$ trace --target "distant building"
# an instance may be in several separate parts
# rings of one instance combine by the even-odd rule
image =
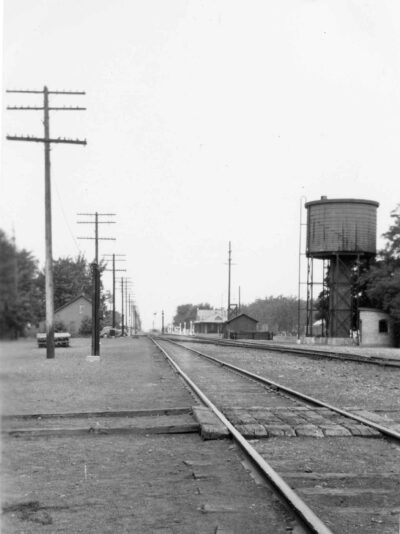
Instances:
[[[258,321],[246,314],[242,313],[231,319],[225,323],[224,328],[224,336],[229,338],[236,335],[241,333],[245,333],[256,332],[257,326]]]
[[[393,338],[392,327],[389,316],[388,314],[380,310],[372,308],[365,308],[361,307],[359,310],[360,336],[360,345],[378,346],[382,347],[386,346],[388,347],[393,346]]]
[[[223,326],[227,318],[226,310],[221,308],[222,309],[198,309],[197,312],[196,319],[193,324],[195,334],[222,334]]]
[[[320,337],[325,335],[326,333],[326,323],[324,319],[319,319],[312,324],[312,335],[316,337]]]
[[[68,332],[72,335],[78,335],[82,324],[83,320],[91,318],[92,312],[92,303],[86,296],[82,294],[59,308],[55,312],[55,322],[62,322],[65,326]]]

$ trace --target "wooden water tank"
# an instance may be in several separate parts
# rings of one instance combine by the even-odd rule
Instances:
[[[323,259],[328,259],[336,255],[362,255],[371,256],[376,254],[377,210],[379,203],[375,201],[358,199],[330,199],[323,197],[317,201],[312,201],[305,204],[307,211],[307,231],[306,256]]]

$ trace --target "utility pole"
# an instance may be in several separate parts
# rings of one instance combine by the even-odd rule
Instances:
[[[46,306],[46,358],[51,359],[55,358],[54,331],[54,296],[53,273],[52,242],[51,192],[50,155],[50,148],[52,143],[67,144],[76,144],[87,145],[86,140],[77,140],[62,138],[50,138],[50,111],[82,111],[87,109],[82,107],[49,107],[49,95],[84,95],[87,93],[80,91],[50,91],[45,85],[43,90],[7,90],[6,93],[43,94],[43,106],[8,106],[7,110],[40,110],[44,112],[44,138],[32,136],[13,136],[7,135],[7,139],[17,141],[39,142],[44,144],[45,176],[45,284]]]
[[[115,273],[118,272],[126,272],[126,269],[115,269],[115,262],[118,261],[126,261],[125,259],[121,258],[115,258],[125,256],[125,254],[113,254],[111,255],[107,254],[102,257],[106,258],[110,256],[112,257],[112,269],[104,269],[107,271],[112,271],[113,274],[112,279],[112,328],[114,329],[116,328],[115,313],[116,309],[115,304],[115,297],[116,291],[115,286],[116,282]]]
[[[303,253],[302,252],[302,241],[303,227],[308,225],[304,224],[302,219],[304,202],[307,200],[305,196],[301,196],[300,199],[299,227],[299,241],[298,264],[298,296],[297,303],[298,307],[297,312],[297,342],[300,343],[301,333],[301,284],[302,286],[301,277],[301,261]]]
[[[231,243],[229,240],[228,260],[228,304],[227,315],[227,319],[228,321],[230,317],[231,299]]]
[[[128,296],[130,299],[130,294],[128,295],[128,289],[132,289],[131,288],[131,283],[130,279],[125,277],[125,298],[124,302],[125,306],[125,319],[127,330],[127,334],[129,334],[129,315]],[[129,288],[128,287],[129,284]]]
[[[129,329],[131,333],[131,335],[134,330],[134,300],[135,296],[133,294],[129,293],[128,297],[128,301],[129,321]]]
[[[121,317],[122,325],[121,330],[122,328],[122,336],[124,336],[124,287],[123,278],[121,278]]]
[[[129,293],[128,302],[129,318],[130,318],[129,322],[129,326],[131,334],[134,332],[134,316],[135,302],[135,298],[134,294]]]
[[[100,355],[100,294],[100,273],[98,256],[99,248],[98,240],[115,240],[115,238],[109,238],[99,237],[98,232],[98,224],[115,224],[115,221],[99,221],[99,216],[105,216],[110,217],[115,216],[115,214],[94,212],[96,213],[78,213],[77,216],[88,216],[96,218],[90,221],[78,221],[78,224],[95,224],[95,237],[78,237],[78,239],[86,239],[95,241],[95,258],[91,265],[92,273],[92,346],[92,355]]]
[[[127,279],[125,279],[125,299],[124,303],[125,307],[126,328],[126,333],[129,334],[129,322],[128,307],[127,302],[128,298],[128,294]]]
[[[137,334],[137,314],[136,307],[134,304],[134,327],[135,337]]]
[[[161,333],[164,334],[164,310],[162,310],[162,328]]]
[[[135,338],[137,334],[137,327],[136,312],[135,301],[133,296],[131,303],[131,310],[132,324],[132,328],[134,336]]]
[[[127,286],[129,278],[125,277],[125,289],[124,286],[124,279],[122,276],[120,280],[121,284],[121,320],[122,324],[121,326],[122,332],[122,336],[123,336],[125,332],[126,320],[126,315],[125,311],[126,307],[126,300]]]
[[[131,307],[131,296],[129,292],[128,297],[128,335],[132,328],[132,323],[131,318],[132,320]]]
[[[12,285],[12,289],[10,293],[10,300],[16,302],[18,298],[18,281],[19,283],[18,268],[17,249],[16,242],[15,229],[13,226],[12,237],[12,246],[13,244],[12,259],[13,274]],[[12,302],[7,302],[6,305],[8,306]]]

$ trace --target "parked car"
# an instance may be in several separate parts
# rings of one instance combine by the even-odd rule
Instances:
[[[107,326],[103,328],[100,333],[100,337],[104,338],[113,337],[117,337],[121,336],[121,330],[115,328],[109,327],[111,326]]]

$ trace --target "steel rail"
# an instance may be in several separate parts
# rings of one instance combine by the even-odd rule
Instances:
[[[212,361],[217,364],[235,371],[261,383],[282,391],[307,402],[320,407],[326,408],[363,424],[371,427],[385,435],[400,442],[400,433],[369,420],[346,411],[302,393],[268,379],[236,366],[229,364],[191,348],[187,347],[175,341],[169,339],[165,341],[175,344],[180,347],[195,353]]]
[[[261,350],[268,350],[272,352],[285,352],[299,355],[305,357],[311,357],[333,359],[341,361],[350,361],[358,363],[363,363],[385,367],[400,367],[400,360],[395,360],[388,358],[384,359],[371,356],[371,357],[349,353],[319,350],[317,349],[304,348],[300,349],[295,347],[275,345],[268,345],[261,343],[252,343],[247,341],[233,340],[225,340],[199,337],[195,336],[191,336],[188,341],[225,346],[247,348]]]
[[[182,377],[204,404],[209,407],[218,418],[228,429],[232,436],[242,449],[248,455],[258,468],[267,478],[279,492],[295,513],[300,518],[302,523],[314,534],[334,534],[318,517],[284,480],[264,459],[248,442],[230,422],[174,361],[165,350],[151,335],[150,338],[164,355],[173,367]],[[189,350],[186,346],[182,348]]]

